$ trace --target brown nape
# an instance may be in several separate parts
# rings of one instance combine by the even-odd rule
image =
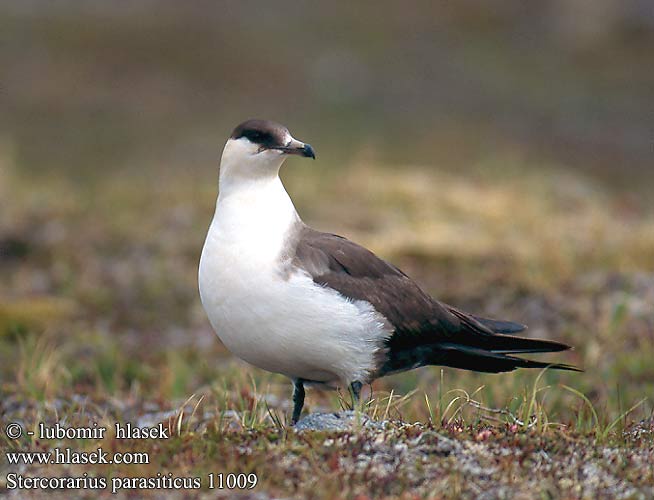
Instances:
[[[285,142],[289,134],[288,129],[284,126],[273,121],[256,119],[251,119],[242,123],[235,128],[230,138],[235,139],[246,138],[255,144],[258,144],[266,148],[285,146]]]

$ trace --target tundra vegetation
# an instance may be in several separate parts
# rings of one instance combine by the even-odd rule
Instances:
[[[654,39],[649,8],[638,14],[636,2],[603,1],[601,5],[522,8],[522,2],[505,2],[501,11],[480,1],[427,5],[419,16],[386,0],[375,5],[389,14],[376,22],[358,5],[318,3],[311,9],[286,8],[280,17],[271,4],[234,3],[219,11],[162,0],[153,16],[149,1],[118,8],[102,2],[47,2],[37,0],[0,6],[0,63],[9,70],[0,87],[0,415],[0,489],[10,486],[7,475],[127,478],[156,477],[157,473],[202,478],[200,495],[233,497],[234,490],[209,490],[209,474],[257,473],[256,488],[240,492],[253,498],[654,498],[654,208],[651,136]],[[584,373],[525,370],[494,376],[432,367],[378,380],[343,429],[295,432],[289,425],[290,382],[240,363],[223,348],[207,322],[197,293],[197,263],[214,206],[219,152],[233,124],[255,115],[280,121],[316,148],[317,162],[288,161],[281,174],[301,216],[316,229],[343,234],[396,264],[438,299],[478,314],[526,323],[532,336],[575,345],[575,350],[541,358],[579,365]],[[149,464],[9,465],[7,451],[48,451],[57,447],[82,452],[147,452]],[[324,412],[351,408],[348,393],[308,391],[305,412]],[[100,439],[39,439],[39,425],[107,429]],[[154,429],[166,439],[124,439],[116,435],[115,422]],[[26,433],[10,440],[4,431],[9,422],[20,422]],[[162,492],[123,489],[121,497],[162,496]],[[17,497],[40,497],[42,490],[12,490]],[[109,491],[75,491],[77,496],[111,495]],[[181,498],[198,491],[166,491]]]
[[[530,324],[529,333],[570,343],[576,350],[557,357],[585,368],[584,374],[523,371],[498,376],[431,367],[379,380],[357,410],[362,417],[346,430],[295,433],[289,426],[290,385],[285,378],[261,372],[234,359],[219,343],[206,321],[197,296],[196,265],[204,232],[213,208],[213,185],[197,179],[168,179],[165,172],[154,185],[147,176],[106,178],[80,187],[58,178],[44,178],[37,184],[13,170],[5,156],[3,187],[13,201],[2,210],[2,279],[7,291],[0,304],[0,363],[3,423],[17,421],[36,431],[39,422],[72,426],[103,425],[109,429],[102,440],[1,439],[3,450],[47,450],[59,446],[81,450],[148,451],[150,465],[55,465],[26,467],[24,473],[55,475],[152,476],[163,470],[179,476],[204,476],[211,472],[257,472],[257,491],[270,496],[295,495],[320,498],[367,495],[373,498],[403,496],[523,495],[636,497],[653,493],[654,425],[652,418],[654,317],[654,275],[648,273],[654,257],[654,224],[649,207],[635,204],[584,177],[550,167],[515,175],[446,173],[415,166],[401,168],[355,162],[337,176],[327,170],[291,168],[285,179],[301,210],[313,224],[347,234],[401,266],[439,298],[486,315],[512,318]],[[151,426],[163,422],[172,436],[165,440],[122,440],[115,437],[115,421]],[[309,391],[306,409],[311,412],[350,408],[349,394]],[[382,425],[370,426],[365,416]]]

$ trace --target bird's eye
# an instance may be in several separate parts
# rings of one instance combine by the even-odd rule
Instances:
[[[248,130],[244,135],[251,141],[257,143],[261,143],[266,141],[269,135],[265,133],[257,130]]]
[[[250,129],[243,132],[240,136],[246,138],[250,141],[257,144],[265,144],[273,142],[273,138],[271,134],[267,132],[253,129]]]

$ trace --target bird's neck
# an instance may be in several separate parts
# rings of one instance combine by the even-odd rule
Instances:
[[[227,176],[221,176],[215,215],[212,225],[217,234],[235,244],[262,245],[272,248],[283,245],[283,240],[293,225],[299,223],[300,219],[290,198],[278,175],[267,177],[260,177],[255,179],[231,178]]]
[[[232,141],[228,141],[223,151],[220,164],[220,192],[224,194],[245,190],[253,186],[279,182],[279,171],[285,159],[284,155],[273,156],[261,154],[252,154],[243,144]]]

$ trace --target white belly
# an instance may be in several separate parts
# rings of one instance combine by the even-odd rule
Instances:
[[[379,350],[383,348],[383,341],[390,333],[383,317],[366,302],[349,300],[334,290],[316,285],[308,274],[299,271],[291,273],[279,261],[285,231],[270,227],[271,221],[260,232],[245,224],[236,224],[229,218],[229,209],[222,213],[219,205],[205,242],[199,267],[199,285],[202,302],[212,325],[222,342],[233,354],[262,369],[283,374],[291,378],[300,378],[332,385],[348,384],[356,380],[366,382],[378,363]]]

